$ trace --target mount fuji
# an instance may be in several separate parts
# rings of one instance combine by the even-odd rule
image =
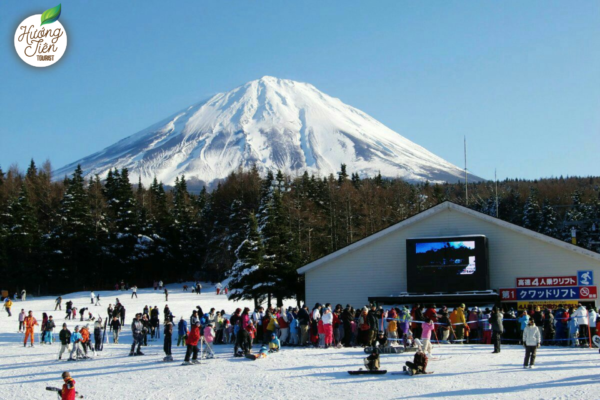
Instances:
[[[58,179],[71,174],[79,163],[88,178],[97,174],[103,179],[111,168],[127,168],[133,183],[140,179],[147,186],[155,177],[167,185],[172,185],[177,176],[185,175],[190,186],[215,184],[240,167],[249,168],[255,164],[260,172],[281,170],[292,175],[299,175],[306,171],[320,176],[335,175],[341,164],[346,164],[348,172],[356,172],[361,176],[373,176],[379,173],[384,177],[399,178],[409,181],[454,182],[465,179],[463,170],[410,141],[363,112],[323,93],[310,84],[266,76],[225,93],[221,93],[177,113],[96,153],[76,161],[55,171],[54,176]],[[482,180],[476,176],[469,177],[475,181]]]

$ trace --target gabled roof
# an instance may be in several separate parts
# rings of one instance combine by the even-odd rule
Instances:
[[[600,253],[593,252],[585,249],[519,226],[448,201],[446,201],[416,215],[360,240],[337,251],[316,260],[296,270],[299,274],[303,274],[319,266],[345,254],[352,252],[395,231],[403,229],[441,212],[448,209],[462,213],[502,227],[507,229],[574,252],[600,262]]]

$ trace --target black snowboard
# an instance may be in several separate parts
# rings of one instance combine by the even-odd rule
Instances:
[[[374,371],[368,370],[360,370],[356,371],[349,371],[347,372],[351,375],[382,375],[387,373],[387,370],[372,370]]]
[[[405,352],[405,351],[404,347],[385,347],[379,349],[380,354],[399,354]],[[373,347],[368,346],[364,348],[364,352],[367,354],[372,354],[373,350]]]

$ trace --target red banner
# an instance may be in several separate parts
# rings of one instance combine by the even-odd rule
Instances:
[[[500,299],[500,301],[515,301],[517,300],[516,293],[516,289],[499,289]]]
[[[561,277],[536,277],[516,278],[516,287],[550,287],[573,286],[578,286],[577,276],[563,276]]]

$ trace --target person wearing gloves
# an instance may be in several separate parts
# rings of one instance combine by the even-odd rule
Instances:
[[[66,323],[63,323],[62,328],[62,329],[59,333],[59,339],[61,343],[61,347],[58,358],[60,360],[62,359],[62,355],[66,350],[68,354],[69,353],[71,352],[71,333],[68,329]]]
[[[524,329],[522,338],[524,347],[526,349],[524,361],[524,368],[534,368],[535,361],[537,348],[539,348],[541,341],[541,336],[538,328],[537,328],[533,319],[530,319],[525,329]]]
[[[141,351],[141,346],[144,336],[144,332],[145,328],[141,319],[142,314],[138,313],[135,318],[132,322],[131,327],[133,339],[133,343],[130,352],[129,356],[140,355],[145,355]],[[137,352],[136,350],[137,345]]]

